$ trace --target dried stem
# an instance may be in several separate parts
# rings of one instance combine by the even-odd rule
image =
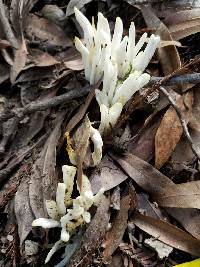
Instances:
[[[159,89],[168,99],[168,100],[175,110],[182,126],[183,130],[184,133],[189,142],[190,145],[193,152],[198,159],[199,161],[200,159],[200,151],[199,147],[195,145],[188,130],[187,124],[184,118],[184,116],[176,104],[174,100],[167,91],[164,87],[160,86]]]

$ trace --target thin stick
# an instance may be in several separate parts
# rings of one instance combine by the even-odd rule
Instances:
[[[163,82],[163,84],[168,85],[180,85],[186,83],[192,83],[197,84],[195,83],[200,83],[200,73],[194,73],[192,74],[188,74],[177,76],[170,78],[165,82]],[[161,82],[164,78],[165,77],[151,77],[150,82],[149,81],[148,86],[157,83]]]
[[[2,26],[4,32],[7,39],[14,48],[17,48],[18,47],[18,43],[16,37],[15,37],[12,29],[8,19],[7,16],[5,9],[5,7],[2,0],[0,0],[0,22]]]
[[[199,161],[200,159],[200,151],[199,147],[195,145],[188,130],[187,124],[182,113],[176,104],[174,100],[167,91],[164,87],[160,86],[159,89],[168,99],[168,100],[175,110],[182,126],[183,130],[184,133],[189,142],[190,145],[193,152],[198,159]]]
[[[46,110],[46,109],[58,106],[59,105],[66,103],[68,103],[74,99],[76,99],[84,96],[88,94],[94,87],[98,89],[98,83],[92,86],[86,86],[78,90],[72,90],[66,93],[59,96],[54,97],[50,99],[42,101],[34,101],[29,104],[23,108],[19,108],[11,110],[12,111],[7,110],[1,115],[0,116],[0,122],[4,122],[13,117],[22,117],[33,112]]]

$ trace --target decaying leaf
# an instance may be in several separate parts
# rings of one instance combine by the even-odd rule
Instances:
[[[16,52],[14,57],[14,61],[12,66],[11,69],[10,77],[11,83],[14,83],[18,75],[23,69],[26,63],[27,58],[27,54],[28,54],[25,42],[25,41],[23,38],[21,45],[20,43],[19,47]]]
[[[102,187],[106,190],[105,191],[109,190],[115,187],[127,179],[128,176],[123,173],[114,163],[110,157],[106,156],[102,159],[102,160],[100,164],[98,165],[96,169],[91,176],[90,179],[91,184],[93,193],[97,193]]]
[[[128,213],[130,206],[130,196],[128,195],[121,199],[120,206],[120,210],[117,215],[112,224],[112,227],[110,231],[106,233],[105,242],[104,244],[105,248],[103,254],[103,258],[104,262],[108,262],[111,260],[111,256],[115,250],[116,250],[119,245],[121,241],[127,226],[128,214]]]
[[[66,15],[67,16],[68,16],[74,13],[74,9],[75,5],[78,9],[82,9],[80,8],[84,7],[84,5],[92,1],[93,0],[70,0],[67,6]]]
[[[26,32],[30,39],[34,36],[46,43],[47,46],[50,45],[65,47],[65,48],[68,47],[72,46],[72,42],[71,41],[66,35],[62,29],[58,26],[44,18],[40,18],[37,16],[32,14],[30,15],[29,15],[26,27]]]
[[[46,52],[44,52],[40,50],[36,49],[32,49],[30,52],[30,54],[29,59],[34,63],[28,66],[31,67],[35,66],[40,67],[45,67],[52,66],[60,63],[52,56]]]
[[[65,61],[64,63],[67,68],[74,70],[80,70],[84,69],[83,63],[81,59],[80,58],[78,59],[71,60],[69,61]]]
[[[182,126],[179,119],[177,114],[173,107],[170,107],[165,114],[157,131],[155,138],[155,165],[158,169],[162,167],[167,160],[168,160],[180,139],[183,132]],[[183,113],[185,117],[186,122],[188,122],[191,115],[192,106],[193,102],[193,94],[194,93],[190,92],[186,94],[186,95],[179,98],[176,103],[179,108]]]
[[[80,127],[76,130],[74,137],[75,144],[75,148],[77,167],[77,182],[79,186],[79,188],[82,188],[82,179],[83,169],[82,171],[83,166],[82,166],[84,161],[89,144],[89,140],[91,131],[91,124],[89,120],[88,116],[86,116],[83,122]]]
[[[176,48],[174,44],[170,46],[160,47],[158,49],[159,58],[162,66],[163,71],[165,75],[172,73],[174,70],[178,69],[181,65],[180,57]],[[158,34],[161,38],[161,40],[168,41],[173,41],[172,36],[171,36],[169,31],[165,24],[156,16],[150,6],[142,6],[141,8],[144,19],[147,24],[151,29],[155,30],[155,34]]]
[[[199,10],[197,9],[193,9],[191,10],[177,11],[172,14],[167,14],[164,21],[169,26],[169,30],[174,40],[179,40],[183,38],[192,34],[194,34],[200,31],[199,29],[200,23],[200,19]]]
[[[161,209],[155,204],[157,203],[151,203],[147,194],[142,193],[138,194],[137,193],[138,203],[138,209],[141,213],[145,212],[145,215],[159,219],[168,221],[167,220],[167,217]]]
[[[132,222],[141,229],[154,237],[170,246],[190,253],[193,255],[200,256],[200,240],[198,240],[182,230],[166,222],[150,217],[140,214],[135,214],[132,219]]]
[[[144,161],[131,154],[127,154],[126,156],[122,158],[112,155],[112,158],[116,160],[127,174],[144,190],[152,196],[156,195],[165,187],[169,187],[175,185],[171,180],[156,169],[151,165]],[[178,208],[167,208],[166,211],[178,221],[179,221],[186,230],[194,236],[200,240],[200,224],[199,226],[200,215],[199,210],[187,208],[188,209]]]
[[[173,185],[173,183],[169,178],[165,176],[151,165],[135,156],[131,154],[127,154],[123,157],[119,157],[115,155],[112,154],[111,157],[119,163],[120,165],[127,174],[141,187],[147,192],[151,194],[155,194],[161,190],[163,188],[167,186]]]
[[[29,185],[27,179],[29,177],[25,177],[25,178],[21,183],[15,196],[14,208],[18,226],[18,231],[20,242],[21,246],[22,245],[30,231],[31,231],[32,226],[32,221],[34,220],[34,216],[31,210],[30,204],[29,201],[29,196],[28,191]]]
[[[162,189],[157,195],[154,195],[154,201],[155,201],[161,206],[168,207],[189,208],[195,208],[200,209],[200,200],[199,202],[200,196],[200,181],[191,181],[193,182],[189,182],[180,184],[175,184],[171,186],[167,186],[167,187]]]

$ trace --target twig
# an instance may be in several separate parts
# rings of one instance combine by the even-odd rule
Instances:
[[[168,85],[178,85],[186,83],[192,83],[197,84],[195,83],[200,83],[200,73],[194,73],[192,74],[188,74],[177,76],[170,78],[165,82],[163,82],[163,84]],[[153,84],[161,82],[164,78],[165,77],[151,77],[150,82],[149,81],[148,85],[153,85]]]
[[[8,19],[7,16],[5,9],[5,7],[2,0],[0,0],[0,22],[2,26],[4,32],[7,39],[11,44],[14,48],[18,48],[18,43],[16,37],[15,37],[12,29]]]
[[[194,144],[190,134],[188,130],[187,124],[182,113],[176,104],[174,100],[167,91],[164,87],[160,86],[159,89],[168,99],[170,103],[176,111],[177,115],[178,116],[183,129],[183,131],[188,140],[192,150],[196,157],[200,160],[200,151],[199,147]]]
[[[13,117],[18,117],[20,118],[24,116],[33,112],[46,110],[46,109],[58,106],[65,103],[69,103],[71,100],[79,98],[84,96],[88,94],[94,87],[96,88],[97,84],[96,84],[92,86],[86,86],[82,88],[79,90],[72,90],[68,92],[65,94],[60,95],[44,101],[35,101],[30,104],[29,104],[23,108],[20,108],[14,109],[10,111],[8,110],[0,116],[0,122],[4,122]]]

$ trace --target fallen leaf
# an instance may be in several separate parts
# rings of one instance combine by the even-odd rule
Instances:
[[[14,83],[16,79],[19,74],[23,69],[26,63],[27,57],[28,52],[27,51],[25,40],[23,39],[21,43],[15,53],[14,58],[13,65],[11,66],[10,79],[12,84]]]
[[[177,50],[175,45],[170,45],[172,46],[159,47],[158,49],[158,53],[159,57],[162,67],[162,69],[165,75],[167,75],[178,69],[181,65],[181,61]],[[173,39],[167,27],[154,13],[150,6],[144,6],[144,4],[141,8],[144,19],[147,24],[151,29],[155,30],[155,34],[159,35],[162,41],[173,41]]]
[[[97,193],[102,187],[107,191],[115,187],[127,179],[128,176],[123,173],[114,163],[112,159],[106,155],[102,160],[101,163],[100,163],[92,174],[90,178],[90,180],[92,188],[93,193]]]
[[[10,42],[6,40],[2,39],[0,39],[0,49],[4,49],[11,46]]]
[[[177,11],[172,14],[167,14],[167,15],[164,20],[165,23],[169,26],[169,30],[174,40],[179,40],[185,37],[195,33],[199,32],[200,20],[199,9],[193,9],[191,10]]]
[[[200,240],[198,240],[182,230],[169,223],[150,217],[140,214],[135,213],[135,214],[132,219],[132,222],[138,227],[149,234],[168,245],[178,249],[189,253],[193,255],[198,256],[200,255]]]
[[[110,201],[108,197],[103,196],[102,200],[99,205],[95,214],[90,224],[87,228],[84,234],[80,243],[80,249],[77,250],[72,257],[70,261],[69,266],[73,267],[77,266],[77,264],[81,267],[90,266],[89,264],[91,260],[93,253],[97,250],[100,245],[105,234],[107,229],[110,217],[109,212]]]
[[[163,211],[154,203],[151,203],[147,194],[142,193],[138,193],[140,194],[137,194],[138,202],[138,209],[142,214],[144,211],[145,215],[155,218],[165,220],[167,220],[167,218]]]
[[[72,46],[72,43],[70,39],[69,39],[61,28],[48,20],[43,18],[39,18],[38,16],[31,14],[30,14],[28,18],[27,24],[26,27],[26,33],[31,40],[33,36],[39,39],[44,42],[45,42],[46,45],[52,45],[60,47],[60,46],[65,48],[68,47]]]
[[[171,186],[168,186],[164,188],[152,198],[161,206],[166,207],[190,208],[195,208],[200,209],[200,200],[199,202],[200,194],[200,181],[193,181],[191,182],[183,183],[179,184],[175,184]]]
[[[200,240],[200,225],[199,227],[200,214],[199,210],[195,209],[191,209],[189,208],[185,209],[177,208],[166,208],[167,213],[177,220],[187,231],[195,237]]]
[[[78,7],[76,8],[80,9],[83,7],[84,7],[84,5],[92,1],[93,0],[70,0],[70,1],[67,6],[66,15],[66,17],[74,13],[74,7]]]
[[[149,119],[147,118],[146,122],[138,134],[134,139],[130,140],[128,147],[128,152],[137,156],[145,161],[149,161],[153,159],[155,151],[155,135],[160,124],[160,122],[162,118],[161,113],[157,113],[154,117],[155,118]]]
[[[107,233],[105,239],[104,246],[105,248],[103,252],[103,260],[104,262],[108,262],[111,260],[111,256],[118,247],[121,242],[122,239],[125,231],[127,227],[128,213],[130,206],[130,196],[128,195],[121,199],[120,206],[120,210],[116,216],[112,224],[112,228]]]
[[[32,226],[31,227],[33,219],[34,221],[34,216],[31,210],[30,204],[29,201],[28,189],[29,185],[28,177],[25,176],[25,179],[22,180],[15,195],[14,204],[15,215],[17,220],[18,228],[18,233],[20,241],[20,245],[22,245],[28,235],[31,230]]]
[[[74,70],[83,70],[84,68],[83,62],[82,61],[80,57],[79,59],[77,59],[69,61],[65,61],[64,63],[67,68]]]
[[[160,169],[167,161],[171,155],[176,146],[180,139],[183,132],[182,126],[180,122],[179,118],[176,112],[173,107],[170,107],[166,112],[164,115],[155,137],[155,164],[156,168]],[[190,92],[185,95],[186,96],[181,96],[176,102],[176,103],[178,107],[185,116],[185,119],[187,123],[191,114],[193,101],[193,94],[194,93]],[[186,107],[186,103],[185,99],[187,99],[187,105]]]
[[[37,66],[38,67],[46,67],[55,65],[60,63],[52,56],[46,52],[40,51],[42,50],[35,49],[31,49],[29,57],[33,64],[30,64],[29,67]]]
[[[82,167],[83,169],[83,164],[89,144],[89,140],[91,131],[91,124],[89,119],[87,115],[86,114],[85,118],[80,126],[76,131],[74,135],[75,148],[77,167],[77,181],[79,188],[83,189],[82,188],[82,178],[83,172]]]
[[[147,192],[151,194],[155,194],[161,190],[163,188],[168,186],[173,185],[173,182],[167,177],[160,172],[151,165],[135,156],[127,153],[124,157],[121,157],[111,154],[111,156],[135,182],[142,188]]]
[[[152,195],[155,195],[159,192],[165,187],[175,185],[171,180],[156,169],[153,166],[131,154],[127,154],[122,158],[112,155],[111,155],[113,159],[117,161],[117,162],[128,175],[144,190]],[[182,224],[183,227],[190,233],[197,238],[200,239],[200,224],[199,226],[200,215],[199,210],[194,209],[170,208],[166,208],[167,213],[169,214]]]

